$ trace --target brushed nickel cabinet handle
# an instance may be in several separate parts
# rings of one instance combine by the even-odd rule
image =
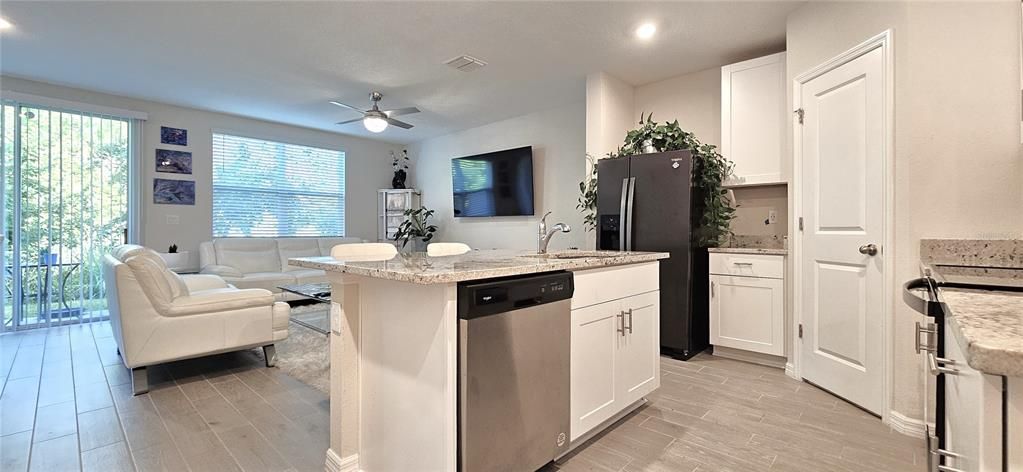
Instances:
[[[616,316],[618,319],[618,326],[617,331],[623,338],[625,335],[625,316],[624,311],[620,311],[620,313]]]
[[[624,328],[628,330],[629,334],[633,334],[633,309],[629,308],[625,313],[628,317],[628,323],[626,327]]]
[[[927,355],[928,369],[931,374],[936,376],[942,373],[946,374],[955,375],[959,374],[959,370],[953,367],[946,367],[941,364],[956,365],[955,361],[951,359],[941,358],[937,357],[933,352],[928,352]]]
[[[933,338],[936,334],[937,330],[935,323],[929,323],[926,325],[921,325],[920,322],[915,322],[916,327],[914,343],[916,353],[922,353],[923,351],[936,352],[936,348],[933,342]],[[921,341],[920,335],[926,336],[926,341]]]

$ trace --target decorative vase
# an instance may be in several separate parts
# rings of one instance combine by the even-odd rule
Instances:
[[[392,179],[392,189],[405,189],[405,182],[407,177],[407,173],[403,168],[398,170],[394,171],[394,175]]]

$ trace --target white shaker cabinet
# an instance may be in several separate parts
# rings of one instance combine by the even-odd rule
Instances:
[[[735,164],[734,177],[725,182],[727,186],[761,185],[784,183],[783,166],[785,150],[788,111],[786,107],[786,54],[783,52],[721,67],[722,110],[721,115],[721,154]]]
[[[784,256],[719,253],[710,253],[710,341],[712,345],[784,357],[785,332],[784,321]]]
[[[943,369],[945,381],[945,450],[953,453],[945,457],[945,467],[966,472],[1003,471],[1003,448],[1009,444],[1003,436],[1003,393],[1005,377],[986,374],[970,367],[956,337],[952,332],[955,328],[945,321],[945,357],[949,362],[927,360],[932,374],[936,374],[935,368]],[[929,357],[935,354],[927,353]]]
[[[580,271],[575,272],[575,295],[572,301],[572,315],[570,375],[570,404],[571,416],[570,439],[574,441],[602,425],[659,387],[659,319],[658,262]]]

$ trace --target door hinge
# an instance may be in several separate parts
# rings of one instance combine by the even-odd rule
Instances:
[[[798,220],[798,229],[799,231],[803,231],[804,227],[804,221],[803,217],[799,217]]]
[[[804,122],[804,118],[805,112],[803,108],[799,108],[793,112],[797,115],[799,124],[803,124]]]
[[[800,339],[803,338],[803,325],[800,323],[798,326],[798,336]]]

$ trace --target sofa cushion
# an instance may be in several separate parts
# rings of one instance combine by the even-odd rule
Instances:
[[[288,264],[288,259],[296,257],[308,257],[321,256],[318,243],[315,238],[282,238],[277,240],[281,266],[285,272],[300,270],[303,268],[296,266],[292,266]]]
[[[240,289],[259,288],[275,292],[281,292],[278,286],[285,285],[296,284],[296,278],[291,273],[275,272],[255,272],[253,273],[246,273],[243,277],[230,279],[230,283]]]
[[[125,263],[132,271],[142,290],[150,300],[153,305],[159,310],[168,306],[173,299],[173,289],[164,273],[166,271],[160,267],[150,258],[143,255],[137,255],[128,258]]]
[[[272,238],[226,238],[215,240],[214,245],[218,264],[233,267],[243,273],[272,272],[281,272],[280,260],[277,249],[277,241]]]
[[[328,281],[324,270],[310,269],[302,268],[302,269],[289,272],[289,274],[295,277],[297,284],[320,283]]]
[[[163,274],[167,280],[171,290],[171,298],[172,300],[182,296],[187,296],[190,294],[190,290],[182,277],[178,274],[170,270],[163,270]]]
[[[323,238],[318,238],[317,241],[319,245],[319,256],[330,256],[331,250],[335,245],[344,244],[360,243],[363,242],[360,238],[350,237],[325,237]]]

